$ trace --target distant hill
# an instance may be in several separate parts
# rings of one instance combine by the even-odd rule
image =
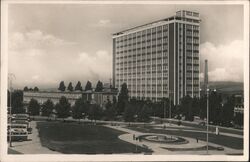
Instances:
[[[224,82],[209,82],[209,88],[212,89],[216,89],[217,91],[222,93],[225,94],[231,95],[232,94],[242,94],[244,89],[243,86],[243,82],[228,82],[222,81]],[[41,90],[56,91],[57,91],[57,88],[48,88],[44,89]],[[201,82],[201,88],[203,88],[203,82]]]
[[[244,89],[244,83],[242,82],[209,82],[209,88],[211,89],[215,89],[219,92],[226,94],[242,94]],[[202,83],[201,81],[201,86],[204,85],[203,81]]]

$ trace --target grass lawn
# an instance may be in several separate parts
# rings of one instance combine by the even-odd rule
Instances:
[[[136,146],[127,142],[123,141],[118,138],[119,135],[124,134],[124,132],[118,131],[113,129],[98,125],[87,125],[74,123],[52,122],[37,122],[37,126],[42,145],[52,150],[67,154],[99,154],[122,153],[130,153],[135,152]],[[152,152],[149,150],[138,146],[138,152]]]

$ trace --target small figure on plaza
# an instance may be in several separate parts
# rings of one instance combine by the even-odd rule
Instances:
[[[216,132],[215,130],[216,135],[219,135],[219,129],[217,125],[216,128]]]

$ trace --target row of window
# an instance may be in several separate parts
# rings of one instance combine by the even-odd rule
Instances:
[[[137,73],[137,75],[135,74],[130,73],[116,74],[116,78],[118,79],[119,77],[121,81],[123,79],[128,79],[130,80],[132,78],[137,79],[135,78],[144,80],[145,78],[149,79],[150,78],[158,78],[156,77],[163,79],[167,79],[168,75],[168,73],[164,72],[165,73],[159,72],[157,73],[152,73],[152,77],[150,72],[150,74],[146,74],[142,73],[140,76],[140,73]]]
[[[168,57],[164,56],[166,57],[157,56],[159,57],[154,56],[156,57],[147,58],[143,57],[144,58],[136,57],[138,58],[133,57],[135,58],[120,58],[116,60],[116,65],[125,65],[125,67],[128,63],[128,66],[136,65],[136,63],[139,65],[150,65],[151,63],[152,62],[156,64],[163,64],[168,63]]]
[[[162,40],[157,40],[156,42],[156,40],[144,42],[139,42],[131,44],[116,45],[115,47],[117,51],[130,50],[137,50],[149,48],[152,48],[156,46],[164,48],[164,46],[168,46],[168,40],[167,38]]]
[[[116,42],[118,43],[123,41],[132,40],[130,39],[135,39],[137,36],[138,34],[138,37],[146,37],[144,36],[158,33],[161,33],[162,31],[165,32],[168,30],[168,25],[162,25],[164,26],[160,26],[149,29],[147,29],[134,33],[133,33],[123,36],[116,38]]]

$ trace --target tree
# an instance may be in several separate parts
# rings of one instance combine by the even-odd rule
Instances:
[[[38,87],[34,87],[34,91],[37,91],[35,92],[39,91],[39,88]]]
[[[85,87],[85,91],[92,90],[92,83],[89,81],[88,80]]]
[[[52,114],[54,107],[54,106],[53,102],[49,99],[44,103],[43,103],[41,111],[42,112],[42,116],[47,116],[48,117]]]
[[[129,99],[127,84],[125,83],[124,82],[121,86],[121,91],[120,91],[118,99],[120,98],[121,99],[125,101],[128,101],[128,97]]]
[[[90,120],[94,120],[96,123],[96,120],[100,119],[102,114],[102,111],[99,105],[95,104],[92,104],[90,107],[89,111],[88,115],[89,113],[89,118]]]
[[[200,115],[199,115],[201,118],[202,119],[206,118],[207,114],[207,98],[205,95],[203,96],[199,99],[200,111],[199,110],[200,114],[199,112]]]
[[[190,96],[186,96],[181,99],[180,110],[183,115],[184,115],[186,120],[193,121],[194,114],[193,111],[192,106],[192,102],[193,102],[191,97]]]
[[[10,106],[10,99],[11,101],[11,113],[14,114],[20,113],[24,113],[25,111],[23,103],[23,92],[20,90],[15,90],[14,92],[10,93],[10,91],[7,91],[8,99],[7,104],[9,108]],[[10,98],[11,96],[11,100]]]
[[[169,116],[169,100],[165,98],[162,101],[158,102],[148,102],[150,107],[152,107],[153,111],[153,114],[151,115],[163,118],[164,116],[167,117]],[[164,114],[165,111],[165,116]]]
[[[218,93],[214,91],[212,91],[209,96],[209,121],[213,122],[213,124],[217,124],[216,125],[221,123],[221,116],[222,118],[224,117],[219,115],[221,115],[222,104],[220,103],[222,102],[221,95]],[[233,113],[232,116],[231,121],[233,118]]]
[[[114,120],[115,119],[116,111],[114,103],[113,105],[108,99],[108,101],[105,106],[105,112],[104,113],[108,121],[109,120]]]
[[[66,88],[64,84],[64,81],[61,81],[59,85],[59,86],[58,90],[63,91],[65,91]]]
[[[227,98],[227,102],[223,105],[222,110],[223,117],[222,120],[222,124],[225,126],[230,126],[232,121],[233,121],[234,110],[235,104],[235,98],[236,97],[232,96]]]
[[[37,100],[36,100],[32,98],[29,103],[28,107],[28,111],[30,115],[39,115],[40,111],[40,106]]]
[[[148,105],[144,103],[144,104],[139,113],[138,114],[138,120],[142,122],[148,122],[150,119],[150,115],[151,111],[149,106]]]
[[[234,124],[238,125],[239,126],[243,126],[243,123],[244,119],[243,121],[244,117],[243,113],[236,113],[234,117]]]
[[[98,81],[96,85],[95,91],[97,92],[101,92],[103,89],[103,83],[100,81]]]
[[[199,98],[195,97],[192,99],[192,111],[194,112],[192,112],[194,116],[199,116],[200,114],[200,103]]]
[[[69,116],[70,114],[70,103],[68,101],[66,97],[62,96],[59,101],[59,103],[57,103],[55,109],[56,107],[57,115],[59,118],[63,118],[63,119]]]
[[[124,112],[125,108],[125,103],[128,102],[128,97],[129,99],[128,92],[128,91],[126,83],[123,83],[121,87],[120,93],[119,93],[118,97],[117,110],[118,114],[122,114]]]
[[[73,91],[73,87],[71,82],[70,82],[67,88],[67,90],[72,91]]]
[[[28,87],[26,85],[23,90],[24,91],[29,91]]]
[[[116,96],[113,96],[113,104],[117,104],[117,100]]]
[[[132,104],[128,102],[125,103],[125,108],[124,112],[123,117],[125,121],[126,122],[133,122],[134,120],[135,113],[133,104]]]
[[[72,117],[75,119],[79,119],[79,121],[83,118],[83,114],[85,107],[85,103],[83,99],[84,98],[81,98],[76,100],[74,105],[72,109]]]
[[[81,84],[81,83],[82,82],[78,81],[75,87],[76,92],[77,90],[82,91],[83,90]]]

